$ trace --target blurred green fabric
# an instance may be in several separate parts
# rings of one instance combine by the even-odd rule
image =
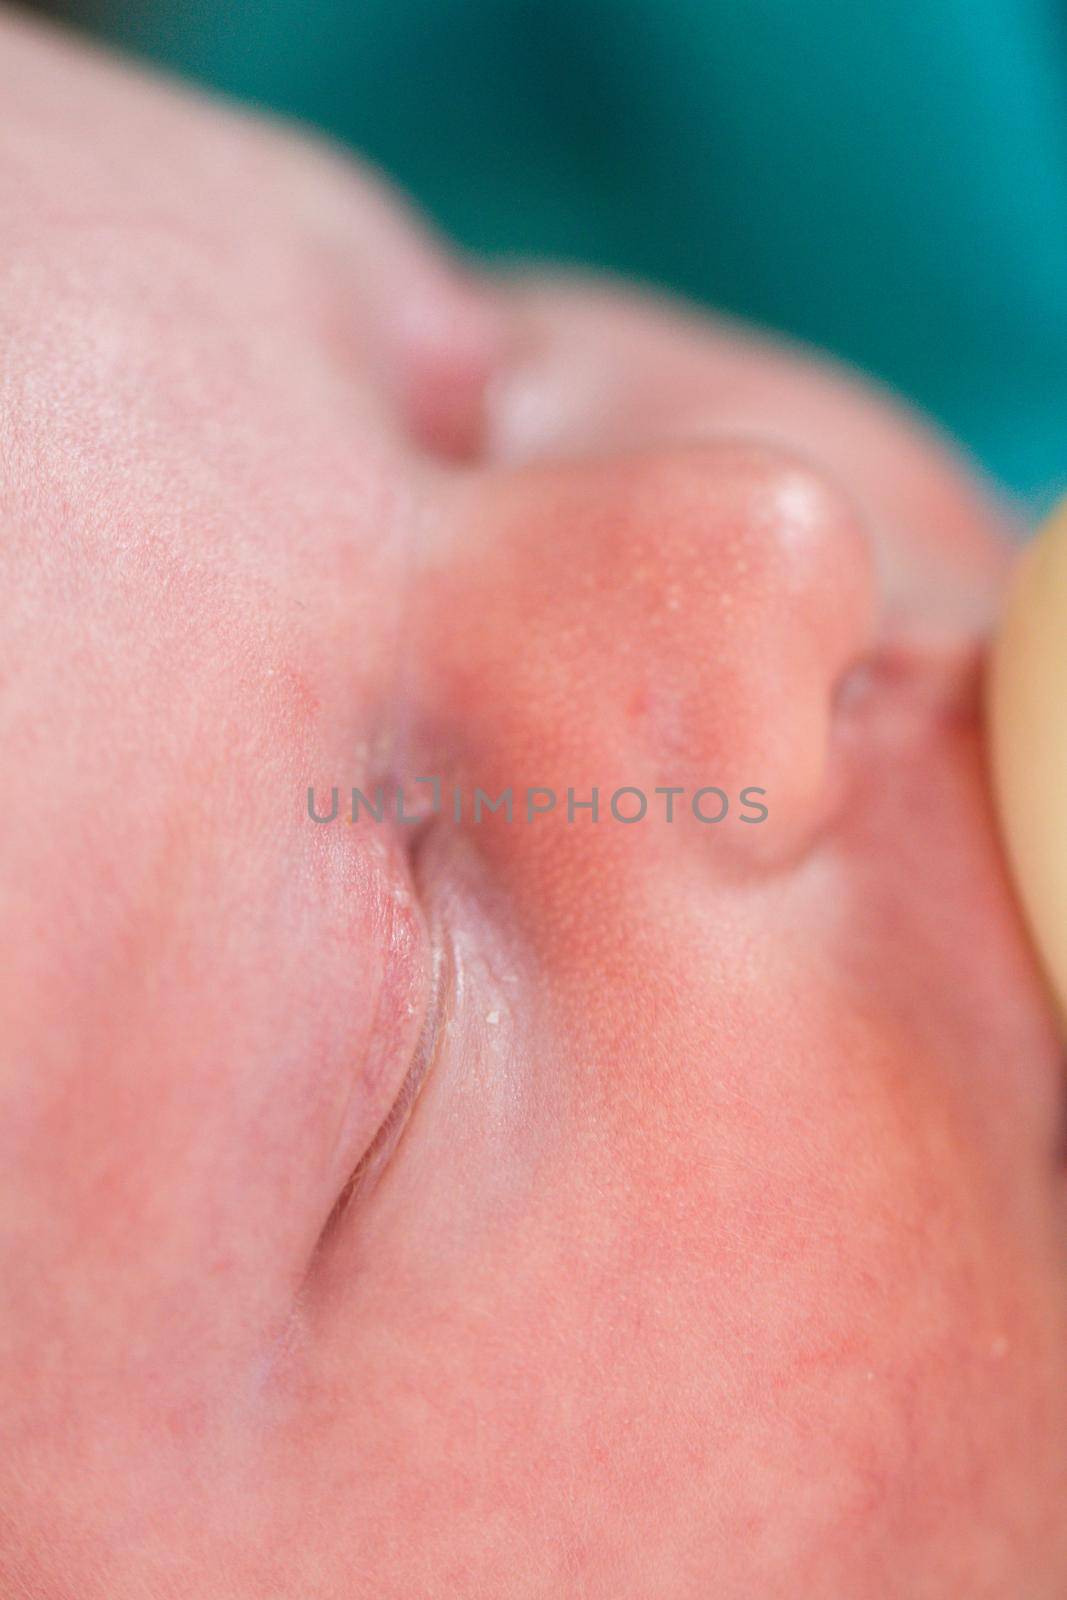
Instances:
[[[100,32],[232,93],[317,123],[362,151],[406,187],[452,236],[483,252],[563,257],[634,274],[830,348],[907,393],[933,414],[1036,511],[1067,485],[1067,8],[1062,0],[306,0],[96,1]]]

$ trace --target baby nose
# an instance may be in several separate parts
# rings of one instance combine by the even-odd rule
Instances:
[[[463,484],[419,575],[417,703],[434,734],[432,757],[469,803],[476,787],[493,797],[511,791],[514,821],[461,806],[462,821],[491,851],[531,854],[535,832],[561,861],[567,853],[611,852],[608,835],[648,836],[672,815],[671,839],[711,837],[728,856],[730,839],[765,855],[790,850],[820,812],[836,683],[869,640],[874,610],[871,554],[847,503],[819,472],[779,450],[748,443],[700,443],[471,477]],[[646,797],[641,829],[614,816],[612,798],[624,786]],[[641,810],[637,793],[617,804],[625,817]],[[745,827],[741,794],[756,790],[749,800]],[[528,790],[541,790],[529,815]]]

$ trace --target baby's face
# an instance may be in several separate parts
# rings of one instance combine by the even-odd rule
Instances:
[[[0,746],[8,776],[0,851],[0,1426],[0,1589],[39,1600],[557,1597],[1056,1600],[1067,1588],[1067,1271],[1060,1045],[1004,876],[990,815],[979,726],[984,642],[1006,564],[996,517],[931,440],[836,375],[617,293],[548,282],[494,289],[461,281],[402,216],[343,169],[7,31],[2,72],[3,347]],[[442,808],[413,824],[351,812],[351,790],[430,796],[439,777]],[[623,787],[648,799],[643,821],[617,821],[611,799]],[[729,801],[721,823],[699,820],[692,796],[714,787]],[[475,789],[514,805],[473,817]]]

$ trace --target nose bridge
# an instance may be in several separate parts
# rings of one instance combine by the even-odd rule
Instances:
[[[746,785],[774,792],[789,813],[809,801],[819,785],[835,680],[864,643],[872,612],[871,561],[849,509],[818,473],[782,453],[754,445],[700,444],[522,470],[467,485],[456,508],[454,534],[426,571],[421,591],[424,651],[420,693],[438,737],[437,750],[471,784],[519,793],[532,785],[586,799],[596,786],[605,805],[613,786],[719,788],[734,796]],[[559,802],[550,826],[573,830],[573,823]]]

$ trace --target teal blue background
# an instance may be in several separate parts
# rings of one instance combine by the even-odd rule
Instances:
[[[1061,0],[342,0],[97,3],[97,27],[108,36],[222,89],[315,122],[371,157],[413,194],[449,233],[479,251],[567,258],[632,273],[830,348],[909,394],[967,443],[995,475],[1038,507],[1067,485],[1067,9]]]

